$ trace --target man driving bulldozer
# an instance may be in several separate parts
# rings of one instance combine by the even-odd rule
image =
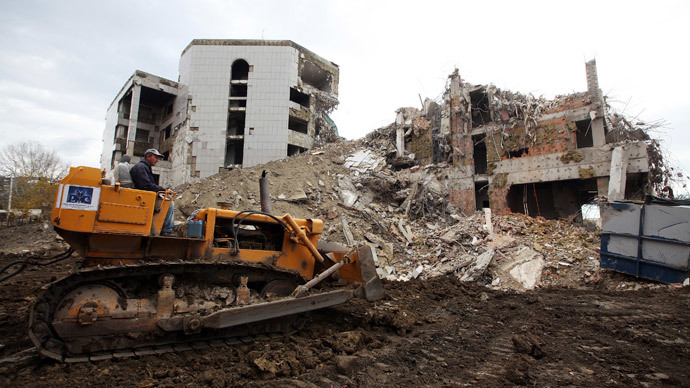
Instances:
[[[154,180],[151,167],[157,164],[164,156],[157,151],[159,150],[151,148],[145,151],[145,157],[142,159],[130,169],[130,173],[135,189],[158,192],[167,190],[167,189],[156,184]],[[171,200],[160,234],[162,236],[174,236],[173,230],[174,222],[174,202]]]

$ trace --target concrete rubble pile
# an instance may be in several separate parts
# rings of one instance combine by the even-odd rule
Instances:
[[[599,89],[594,60],[586,63],[588,91],[547,99],[501,90],[491,85],[471,85],[460,78],[457,69],[451,76],[440,101],[424,100],[421,108],[399,108],[394,123],[374,131],[358,141],[336,141],[284,159],[249,168],[229,170],[178,188],[180,216],[187,217],[197,208],[216,206],[219,201],[236,210],[259,209],[258,180],[265,169],[270,180],[274,213],[306,218],[318,217],[326,221],[322,239],[350,244],[366,243],[377,248],[380,276],[393,282],[452,274],[464,281],[480,283],[498,289],[525,290],[540,286],[578,287],[604,279],[599,266],[599,230],[582,224],[581,205],[613,194],[635,199],[668,183],[669,173],[655,143],[645,134],[654,124],[634,123],[612,110]]]
[[[377,248],[380,276],[391,281],[405,281],[452,274],[464,281],[481,283],[496,289],[522,290],[551,285],[576,287],[599,281],[602,276],[598,267],[599,235],[595,228],[564,220],[547,220],[516,214],[496,215],[487,210],[465,215],[447,200],[445,164],[441,163],[396,170],[385,156],[385,142],[372,141],[373,136],[364,140],[333,144],[282,160],[247,169],[226,171],[212,177],[178,188],[179,224],[197,208],[216,205],[221,202],[237,210],[258,209],[258,179],[264,169],[270,178],[274,213],[288,212],[299,217],[318,217],[326,221],[322,239],[352,244],[365,243]]]

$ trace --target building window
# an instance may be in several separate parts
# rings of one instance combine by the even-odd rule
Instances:
[[[288,144],[287,148],[288,156],[290,156],[305,152],[308,150],[305,148],[294,145]]]
[[[288,125],[288,129],[302,133],[307,134],[308,132],[308,122],[303,120],[298,119],[291,116],[290,115]]]
[[[233,165],[241,165],[243,162],[243,139],[227,139],[226,144],[225,165],[229,167]]]
[[[483,133],[482,135],[478,135],[472,136],[473,146],[473,156],[474,160],[475,174],[487,174],[487,156],[486,141],[486,137]]]
[[[491,117],[489,101],[489,97],[484,88],[481,88],[470,93],[472,125],[473,128],[487,124],[491,122]]]
[[[171,124],[167,126],[161,131],[161,140],[166,140],[170,138],[172,130],[172,124]]]
[[[150,131],[138,128],[136,130],[136,134],[135,141],[138,142],[148,143],[149,141],[149,132]]]
[[[310,96],[307,94],[303,93],[298,90],[294,88],[290,88],[290,101],[294,102],[306,108],[309,108],[310,104]]]
[[[247,97],[247,85],[245,84],[231,84],[230,89],[230,97]]]
[[[246,113],[244,109],[247,105],[247,101],[248,85],[247,84],[250,67],[244,59],[239,59],[234,61],[231,67],[231,78],[229,88],[228,114],[227,119],[226,134],[225,167],[243,164],[244,132]]]
[[[489,186],[488,181],[479,181],[474,183],[475,194],[475,198],[476,210],[481,210],[484,208],[490,208],[490,201],[488,191]]]
[[[239,60],[234,61],[232,65],[231,74],[231,80],[248,80],[249,66],[246,61],[242,59],[237,59]]]
[[[229,136],[244,135],[245,119],[245,111],[231,111],[228,116],[227,135]]]
[[[585,119],[587,120],[576,121],[576,129],[577,127],[576,136],[576,148],[585,148],[593,146],[593,139],[591,123],[591,119]]]

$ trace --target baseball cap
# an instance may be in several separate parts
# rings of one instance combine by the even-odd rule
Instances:
[[[149,154],[153,154],[159,157],[163,157],[165,156],[160,153],[159,153],[157,149],[155,149],[151,148],[153,149],[148,149],[145,151],[145,155]]]

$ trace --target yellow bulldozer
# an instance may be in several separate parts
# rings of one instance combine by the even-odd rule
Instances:
[[[32,310],[29,325],[29,336],[41,355],[64,362],[80,362],[156,354],[234,343],[240,339],[278,335],[296,330],[303,312],[341,304],[354,297],[375,301],[384,295],[376,270],[376,255],[374,249],[363,245],[351,249],[340,244],[319,242],[324,223],[317,219],[294,219],[288,214],[277,216],[262,207],[262,211],[235,211],[222,208],[201,208],[189,223],[185,237],[165,237],[159,235],[168,208],[174,195],[171,191],[157,193],[121,187],[103,180],[100,169],[85,167],[72,167],[68,175],[60,182],[51,218],[55,230],[81,257],[78,271],[49,285]],[[262,205],[270,202],[262,184]]]

